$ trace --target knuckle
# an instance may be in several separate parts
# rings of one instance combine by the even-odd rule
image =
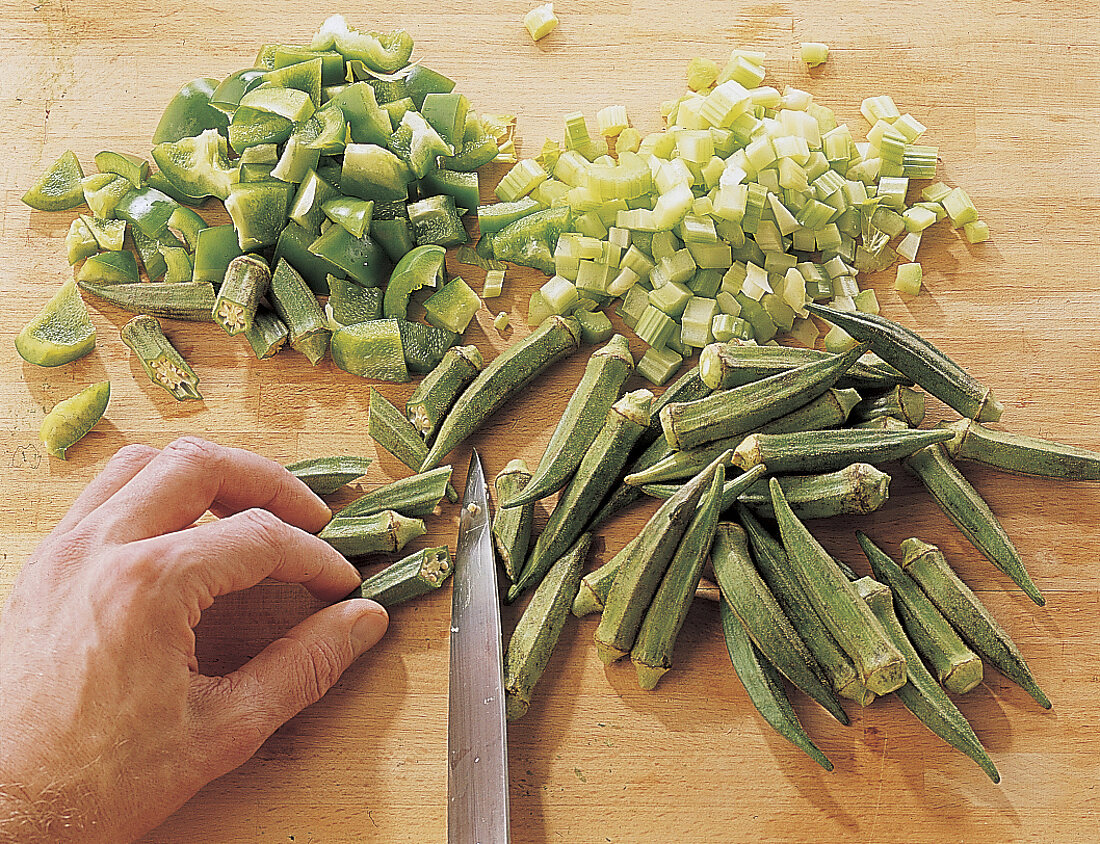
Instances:
[[[268,510],[257,507],[242,511],[238,517],[245,540],[251,544],[257,544],[270,550],[281,551],[289,538],[290,529],[288,525]]]
[[[222,461],[224,454],[224,449],[215,443],[194,435],[186,435],[178,438],[165,447],[164,453],[174,459],[197,464],[207,468],[212,468]]]
[[[117,450],[111,458],[109,463],[124,467],[142,466],[158,454],[158,450],[148,445],[132,443],[124,446]]]

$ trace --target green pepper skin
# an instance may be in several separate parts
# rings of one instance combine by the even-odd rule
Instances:
[[[218,80],[204,77],[195,79],[187,83],[174,95],[162,115],[152,139],[154,145],[167,142],[175,142],[186,137],[192,137],[208,129],[215,129],[224,134],[227,132],[229,122],[226,114],[211,105],[211,99],[219,84]]]
[[[383,313],[386,318],[406,319],[410,295],[414,291],[420,289],[426,285],[435,286],[443,279],[443,265],[446,252],[444,247],[436,245],[423,245],[415,248],[402,257],[393,271],[386,286],[383,302]]]

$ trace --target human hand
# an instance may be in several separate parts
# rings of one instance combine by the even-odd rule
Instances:
[[[319,699],[359,655],[380,639],[389,623],[384,609],[373,601],[349,600],[319,610],[232,674],[215,678],[198,674],[193,627],[217,596],[252,586],[266,577],[300,584],[326,602],[344,597],[361,582],[355,568],[313,533],[325,525],[331,514],[326,505],[280,465],[252,453],[185,436],[161,450],[129,445],[118,452],[24,565],[0,621],[0,843],[129,842],[156,826],[208,782],[245,762],[278,727],[302,709]],[[219,520],[194,524],[209,509]]]

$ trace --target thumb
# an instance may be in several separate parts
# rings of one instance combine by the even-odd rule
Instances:
[[[348,667],[383,636],[388,626],[388,615],[381,605],[367,599],[352,599],[324,608],[297,625],[236,671],[220,679],[216,710],[200,713],[205,721],[203,732],[217,744],[225,744],[217,754],[230,770],[251,757],[274,731],[304,708],[316,702],[333,686]]]

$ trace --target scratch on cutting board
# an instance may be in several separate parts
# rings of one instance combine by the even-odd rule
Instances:
[[[888,731],[883,728],[882,733],[881,753],[879,758],[878,785],[874,809],[872,816],[872,823],[866,840],[873,843],[876,839],[874,833],[878,821],[884,787],[884,771],[888,741]]]

